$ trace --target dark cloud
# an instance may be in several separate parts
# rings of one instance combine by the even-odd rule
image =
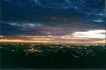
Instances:
[[[45,21],[44,17],[43,19],[42,16],[46,16],[49,17],[47,16],[65,17],[65,16],[67,17],[78,16],[82,17],[83,15],[83,18],[87,17],[88,15],[92,17],[92,16],[96,16],[96,14],[92,15],[91,13],[97,13],[97,11],[99,15],[100,13],[104,12],[105,6],[105,0],[77,0],[79,1],[71,0],[46,0],[47,1],[43,0],[2,0],[1,3],[2,1],[1,5],[2,9],[2,16],[3,14],[2,19],[4,20],[8,20],[9,22],[9,20],[13,21],[17,20],[22,21]],[[95,17],[92,19],[96,19]],[[100,16],[99,18],[101,18]]]
[[[33,35],[38,36],[36,35],[42,36],[46,36],[50,35],[59,36],[71,34],[74,32],[79,31],[97,30],[101,29],[104,30],[105,28],[105,18],[106,20],[105,13],[105,0],[1,0],[1,23],[0,21],[1,26],[0,28],[1,30],[0,35],[11,36],[15,36],[14,39],[16,36],[23,35]]]
[[[19,24],[20,26],[19,25],[18,27],[18,22],[17,25],[12,25],[12,23],[10,23],[6,22],[8,23],[4,22],[6,23],[1,22],[0,25],[0,31],[1,29],[0,34],[1,35],[5,36],[9,36],[14,35],[12,36],[17,35],[45,35],[40,31],[39,30],[39,29],[34,28],[33,30],[33,28],[26,25],[25,26],[23,25],[22,27],[22,24]],[[14,24],[16,24],[17,23],[13,23]]]
[[[14,26],[12,26],[8,24],[4,23],[0,23],[0,35],[15,35],[19,33],[17,33],[19,28]]]

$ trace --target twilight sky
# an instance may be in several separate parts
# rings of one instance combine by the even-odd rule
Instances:
[[[77,42],[81,43],[86,42],[104,42],[105,40],[105,33],[106,35],[105,28],[105,18],[106,20],[105,11],[105,0],[1,0],[1,11],[0,30],[0,41],[16,40],[31,41],[43,41],[54,42],[52,41],[61,42]]]

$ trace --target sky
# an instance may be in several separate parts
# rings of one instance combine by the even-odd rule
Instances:
[[[105,0],[1,0],[1,8],[0,31],[0,41],[24,41],[43,42],[54,42],[79,43],[101,43],[105,42],[105,33],[106,35],[105,28],[105,18],[106,20],[105,11]]]

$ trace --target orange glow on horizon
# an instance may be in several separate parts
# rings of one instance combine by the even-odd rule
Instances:
[[[92,41],[86,42],[74,41],[69,40],[71,41],[54,41],[50,40],[52,41],[48,40],[49,41],[45,40],[35,40],[37,41],[33,40],[35,41],[31,40],[27,40],[15,39],[10,39],[12,40],[6,39],[0,39],[0,43],[6,43],[6,42],[10,43],[14,42],[12,43],[77,43],[75,44],[80,43],[105,43],[106,41],[106,40],[98,41]]]

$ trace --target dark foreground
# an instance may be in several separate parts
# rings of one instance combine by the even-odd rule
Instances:
[[[106,48],[105,45],[79,45],[63,44],[56,44],[58,45],[50,44],[15,44],[1,43],[0,46],[0,53],[1,59],[0,63],[0,68],[35,68],[33,69],[42,68],[40,69],[45,68],[47,69],[52,68],[61,68],[59,69],[65,68],[80,69],[84,69],[86,68],[91,69],[95,68],[93,69],[105,69],[105,64],[106,64],[105,60],[106,54],[105,56],[106,52]]]

